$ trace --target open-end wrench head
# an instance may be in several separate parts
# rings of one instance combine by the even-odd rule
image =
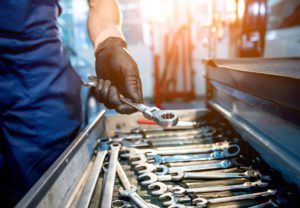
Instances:
[[[180,186],[175,186],[173,187],[172,187],[170,191],[175,195],[178,196],[183,196],[184,195],[186,191],[184,190],[186,189]]]
[[[129,161],[131,164],[132,165],[134,166],[142,163],[146,163],[147,161],[147,159],[145,155],[136,155],[131,157],[130,156]]]
[[[158,181],[158,176],[153,173],[145,173],[141,175],[140,175],[137,177],[140,182],[142,186],[147,186],[154,183]]]
[[[184,172],[182,171],[175,171],[177,172],[172,172],[172,180],[176,181],[180,181],[183,180],[184,176]]]
[[[154,172],[156,168],[153,164],[143,163],[141,163],[135,166],[135,172],[136,170],[139,175],[145,173]]]
[[[157,182],[153,183],[149,185],[148,185],[147,189],[152,190],[154,191],[151,191],[151,195],[158,196],[159,196],[167,192],[168,190],[168,186],[164,183],[160,182]]]
[[[174,204],[176,204],[176,202],[173,194],[169,192],[163,194],[160,196],[159,195],[159,200],[161,200],[164,206],[168,206]]]
[[[208,202],[208,200],[204,198],[199,197],[197,198],[196,198],[192,200],[192,204],[196,205],[197,208],[202,208],[207,206]]]
[[[169,172],[169,170],[167,166],[163,165],[160,165],[156,166],[155,170],[155,174],[160,176],[165,175]]]
[[[148,155],[147,154],[148,160],[149,163],[153,163],[154,165],[158,165],[162,163],[163,163],[163,158],[159,155],[150,155],[152,154]]]

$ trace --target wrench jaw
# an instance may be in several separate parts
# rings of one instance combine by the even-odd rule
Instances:
[[[169,170],[167,166],[163,165],[158,165],[157,167],[156,165],[155,174],[160,176],[165,175],[169,172]]]
[[[138,175],[138,180],[139,180],[142,186],[147,186],[154,183],[158,181],[158,176],[153,173],[145,173],[143,174],[139,176]]]
[[[172,187],[170,191],[176,196],[184,196],[186,192],[185,190],[186,189],[180,186],[174,186],[176,187]]]
[[[184,177],[184,172],[182,171],[175,171],[177,172],[173,172],[172,175],[172,180],[175,181],[182,181]]]
[[[133,157],[130,157],[129,159],[129,163],[130,161],[131,165],[135,166],[142,163],[146,163],[147,162],[147,158],[143,155],[137,155]]]
[[[159,200],[161,200],[163,205],[165,206],[169,206],[175,204],[176,204],[175,198],[173,194],[169,192],[165,193],[160,196],[159,195]]]
[[[137,171],[138,175],[146,173],[151,173],[155,171],[156,167],[152,164],[145,163],[141,163],[135,166],[135,171]]]
[[[204,198],[198,197],[200,198],[193,199],[192,202],[193,205],[196,205],[197,208],[203,208],[207,206],[208,202],[208,200]]]
[[[155,196],[159,196],[167,192],[168,191],[168,187],[165,183],[159,182],[155,182],[155,183],[148,185],[147,189],[152,190],[154,191],[151,191],[151,195]]]
[[[163,158],[159,155],[150,155],[152,154],[148,155],[148,161],[154,164],[154,165],[158,165],[163,163]]]

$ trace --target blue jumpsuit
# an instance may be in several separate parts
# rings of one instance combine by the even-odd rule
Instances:
[[[71,66],[67,55],[59,38],[57,24],[57,17],[59,13],[59,8],[57,0],[3,0],[0,4],[0,202],[1,206],[10,206],[21,198],[47,169],[70,143],[80,128],[81,120],[80,85],[80,79]]]

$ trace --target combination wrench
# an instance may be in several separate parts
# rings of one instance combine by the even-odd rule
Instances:
[[[237,148],[235,152],[229,152],[226,148],[222,151],[214,151],[210,153],[194,154],[181,155],[167,156],[163,157],[159,155],[152,155],[148,156],[142,155],[136,155],[136,156],[129,159],[130,163],[134,166],[138,166],[139,167],[135,168],[137,171],[143,169],[144,167],[138,165],[141,164],[149,163],[151,164],[158,165],[166,163],[176,163],[183,162],[202,161],[215,160],[228,158],[236,156],[239,152],[239,148],[238,150]]]
[[[227,149],[228,154],[229,153],[234,152],[239,152],[240,148],[239,145],[235,144],[232,144],[228,145],[220,146],[218,145],[209,147],[197,148],[192,148],[172,149],[166,149],[162,150],[152,149],[143,150],[139,151],[139,149],[136,149],[136,153],[132,155],[129,155],[129,159],[130,157],[133,161],[136,155],[140,155],[142,154],[150,156],[153,155],[160,155],[164,156],[171,155],[181,155],[190,154],[207,153],[212,152],[218,150],[223,150]]]
[[[251,193],[249,194],[236,195],[227,197],[209,198],[210,199],[200,198],[202,197],[197,198],[192,201],[196,206],[198,208],[206,207],[208,204],[212,204],[221,203],[238,201],[250,199],[256,199],[262,197],[274,196],[277,192],[277,190],[273,189],[268,189],[267,191]]]
[[[148,166],[147,170],[151,170],[155,172],[155,174],[160,175],[160,176],[165,175],[169,173],[185,172],[196,171],[208,170],[219,169],[223,169],[228,168],[233,166],[233,163],[228,160],[222,160],[222,161],[204,164],[190,165],[173,167],[169,167],[165,165],[158,165],[156,166],[152,164],[148,164]],[[148,172],[147,172],[143,174],[150,173]]]
[[[222,150],[229,147],[230,148],[231,143],[227,142],[216,142],[218,143],[199,144],[186,145],[167,147],[155,147],[154,150],[159,151],[159,153],[170,150],[175,151],[175,149],[178,153],[178,150],[187,149],[204,149],[204,152],[208,147],[210,151],[213,147],[215,151],[216,150]],[[132,147],[124,147],[126,148],[122,148],[120,157],[127,158],[132,157],[136,155],[144,155],[148,153],[153,153],[153,148],[149,149],[150,148],[140,149]],[[240,149],[239,147],[236,148]],[[171,140],[173,139],[172,137]]]
[[[150,163],[157,165],[165,163],[187,162],[192,161],[212,160],[221,159],[232,157],[233,157],[239,154],[240,149],[239,148],[235,148],[233,151],[229,151],[229,150],[230,149],[226,148],[222,151],[217,150],[210,153],[202,154],[195,154],[181,155],[167,156],[163,157],[159,155],[150,155],[148,158],[147,162]]]
[[[139,103],[134,103],[120,95],[120,99],[122,102],[127,104],[134,108],[142,113],[143,113],[144,117],[150,120],[152,120],[159,125],[163,127],[168,127],[175,126],[178,122],[178,117],[174,112],[165,110],[160,110],[159,108],[155,107],[149,107],[143,104]],[[82,81],[82,85],[89,87],[96,87],[97,85],[97,78],[94,76],[89,76],[89,81]]]
[[[119,192],[121,196],[128,198],[138,207],[141,208],[158,208],[158,207],[152,204],[145,202],[136,192],[137,188],[135,186],[131,185],[129,180],[126,175],[126,174],[123,169],[119,162],[117,162],[117,174],[123,187],[120,187]]]
[[[224,186],[213,186],[209,187],[191,188],[185,188],[181,186],[175,186],[171,188],[170,187],[168,188],[173,194],[177,196],[181,196],[185,194],[192,193],[204,193],[209,192],[228,191],[245,190],[249,191],[260,188],[264,188],[268,186],[268,183],[264,182],[260,181],[250,182],[245,182],[242,184]]]
[[[111,150],[108,168],[107,171],[105,178],[104,185],[102,193],[102,198],[100,207],[103,208],[111,207],[113,194],[113,191],[115,179],[117,167],[118,155],[121,145],[118,143],[114,143],[110,145]]]
[[[106,143],[100,143],[100,151],[98,151],[95,158],[94,163],[90,172],[91,172],[86,182],[84,187],[77,204],[76,206],[82,208],[86,208],[89,206],[91,198],[92,198],[93,190],[94,190],[97,183],[97,180],[101,171],[103,163],[108,151],[108,148]]]

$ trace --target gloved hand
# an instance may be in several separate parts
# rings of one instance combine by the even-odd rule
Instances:
[[[137,65],[131,56],[126,49],[126,43],[121,38],[111,37],[108,38],[98,45],[95,55],[96,59],[96,72],[98,80],[96,90],[96,97],[100,102],[104,103],[107,108],[112,109],[116,109],[117,112],[125,114],[129,114],[135,112],[136,110],[130,106],[120,101],[120,93],[134,102],[139,103],[143,103],[142,87],[138,69]]]

